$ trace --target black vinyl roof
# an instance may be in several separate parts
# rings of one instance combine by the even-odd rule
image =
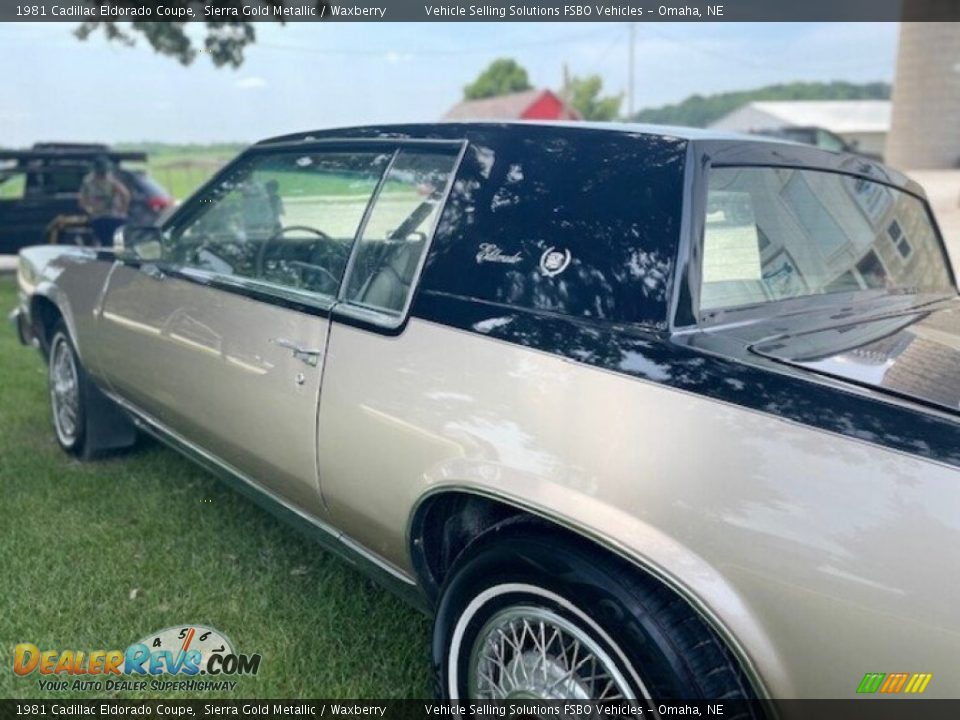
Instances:
[[[392,124],[330,128],[277,136],[257,142],[255,147],[321,140],[436,140],[497,141],[520,137],[546,139],[554,135],[570,137],[592,133],[600,136],[637,137],[655,145],[662,141],[664,147],[686,143],[698,157],[698,162],[707,161],[714,165],[775,166],[818,169],[852,175],[898,187],[919,196],[925,196],[922,188],[902,173],[879,162],[851,153],[837,152],[763,135],[734,133],[696,128],[626,123],[519,121],[491,122],[487,121]]]
[[[764,142],[755,136],[687,127],[629,123],[566,121],[480,121],[472,122],[455,121],[451,122],[374,125],[321,129],[277,136],[263,140],[256,144],[265,144],[334,137],[364,137],[377,136],[385,138],[393,137],[418,138],[442,137],[449,138],[466,136],[474,132],[499,130],[507,132],[521,133],[526,129],[542,128],[569,131],[596,131],[610,133],[639,134],[673,140],[733,140],[745,142]]]

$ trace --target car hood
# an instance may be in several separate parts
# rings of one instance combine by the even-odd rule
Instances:
[[[960,309],[955,302],[939,309],[852,323],[785,336],[751,345],[750,352],[793,366],[858,384],[902,398],[960,414]]]

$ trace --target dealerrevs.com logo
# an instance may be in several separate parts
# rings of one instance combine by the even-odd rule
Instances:
[[[238,682],[229,678],[240,676],[255,676],[258,672],[262,655],[237,653],[229,639],[216,629],[200,625],[183,625],[166,628],[151,634],[121,650],[73,650],[43,649],[32,643],[19,643],[14,650],[13,671],[18,676],[38,676],[40,690],[61,691],[134,691],[233,690]]]

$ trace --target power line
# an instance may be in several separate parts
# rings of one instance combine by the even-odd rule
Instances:
[[[649,34],[674,45],[708,56],[756,68],[769,68],[795,71],[797,68],[795,63],[782,63],[768,58],[760,59],[749,58],[724,51],[705,47],[693,41],[685,41],[662,31],[651,23],[645,23],[643,27]],[[875,59],[866,60],[859,58],[855,60],[848,59],[842,62],[828,59],[824,65],[832,69],[857,69],[873,67],[877,64]]]
[[[694,42],[685,42],[680,40],[653,27],[649,22],[643,28],[652,35],[675,45],[709,56],[736,62],[755,67],[768,67],[770,63],[760,62],[704,47]]]

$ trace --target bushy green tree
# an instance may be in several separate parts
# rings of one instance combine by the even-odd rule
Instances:
[[[130,22],[96,21],[82,22],[74,34],[83,41],[96,32],[103,32],[107,39],[132,47],[142,38],[158,53],[172,57],[184,65],[190,65],[201,51],[210,57],[215,66],[239,67],[244,61],[244,48],[256,40],[255,24],[251,22],[218,19],[203,21],[206,31],[202,48],[198,50],[185,31],[188,23],[175,21],[155,22],[134,21]],[[308,5],[316,8],[319,16],[320,8],[328,5],[327,0],[260,0],[261,5],[297,7]],[[128,9],[142,6],[142,0],[86,0],[90,5],[107,5]],[[192,7],[196,19],[203,10],[197,3],[190,0],[164,0],[163,5],[180,11]],[[240,12],[244,4],[243,0],[217,0],[216,7],[235,8]],[[276,21],[283,24],[282,18]]]
[[[602,79],[599,75],[594,74],[583,78],[573,77],[569,82],[567,90],[567,101],[580,113],[584,120],[610,121],[616,119],[619,115],[623,94],[602,97],[603,84]]]
[[[494,61],[471,83],[464,87],[464,99],[473,100],[498,96],[531,89],[532,87],[529,82],[527,71],[514,60],[507,58],[501,58]]]
[[[679,103],[641,110],[632,118],[639,122],[704,127],[751,101],[889,99],[891,90],[890,84],[880,82],[858,84],[836,81],[831,83],[811,82],[798,82],[768,86],[752,90],[729,92],[704,96],[697,94],[691,96]]]

